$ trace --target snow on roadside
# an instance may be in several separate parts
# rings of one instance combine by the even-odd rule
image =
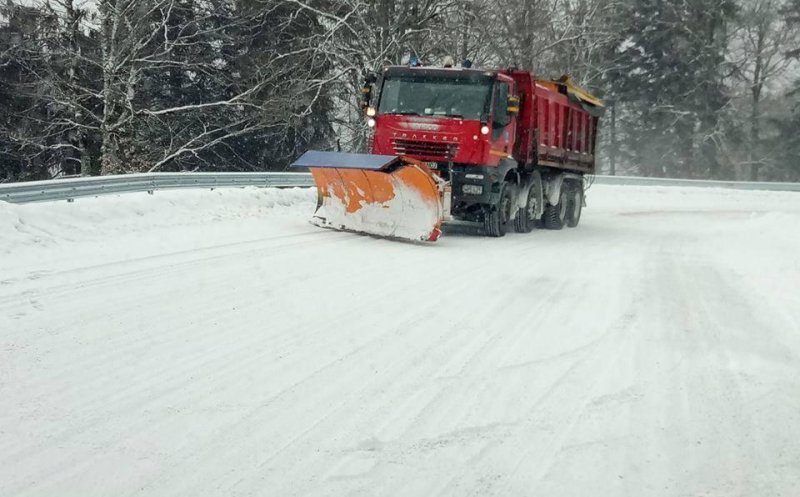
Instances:
[[[279,219],[306,222],[315,210],[316,190],[312,188],[277,189],[269,188],[231,188],[212,190],[172,190],[158,191],[153,195],[134,193],[78,199],[74,202],[46,202],[26,204],[0,204],[0,254],[9,254],[24,247],[52,246],[77,242],[105,240],[114,235],[129,235],[144,231],[173,230],[182,226],[232,221],[261,220],[268,217],[274,223]],[[741,191],[707,188],[651,187],[593,185],[587,192],[587,220],[597,211],[635,215],[637,208],[681,212],[702,210],[745,210],[757,214],[783,210],[794,202],[797,194],[791,192]],[[789,214],[771,212],[769,222],[782,223]],[[687,202],[676,202],[676,194]]]
[[[0,280],[25,261],[36,260],[41,270],[70,267],[73,259],[91,260],[98,264],[161,253],[202,248],[210,239],[236,241],[250,240],[277,229],[298,231],[314,229],[307,221],[313,213],[316,203],[316,189],[301,188],[285,189],[247,187],[210,190],[173,190],[157,191],[154,195],[135,193],[78,199],[74,202],[46,202],[26,204],[0,204],[0,258],[16,267],[6,267],[0,260]],[[205,230],[196,230],[201,224]]]
[[[606,211],[631,213],[635,209],[692,212],[711,210],[750,210],[754,212],[777,211],[796,208],[798,195],[796,192],[786,192],[695,187],[651,186],[619,186],[594,184],[587,191],[588,209],[596,207]],[[584,214],[591,215],[588,210]]]
[[[47,202],[16,205],[0,201],[0,281],[33,266],[42,271],[113,262],[165,253],[173,253],[216,245],[256,240],[274,233],[305,233],[319,229],[309,224],[316,206],[316,190],[312,188],[275,189],[250,187],[209,190],[163,190],[154,194],[134,193],[78,199],[74,202]],[[632,222],[636,219],[645,221],[660,211],[685,216],[698,211],[716,211],[718,216],[745,215],[751,232],[795,221],[800,211],[795,209],[797,194],[792,192],[736,191],[727,189],[593,185],[587,193],[588,207],[583,217],[587,223],[609,216],[623,216]],[[782,235],[787,244],[796,242],[795,234],[788,230]]]

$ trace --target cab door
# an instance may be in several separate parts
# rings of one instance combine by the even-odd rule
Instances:
[[[494,88],[492,110],[491,143],[490,155],[492,159],[492,164],[496,164],[504,158],[509,158],[512,154],[516,123],[515,116],[508,111],[508,101],[510,96],[514,94],[515,89],[514,80],[503,75],[498,75]]]

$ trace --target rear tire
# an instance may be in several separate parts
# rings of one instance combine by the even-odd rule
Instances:
[[[525,206],[519,209],[515,222],[515,230],[520,233],[529,233],[537,226],[538,222],[537,218],[543,198],[541,178],[537,171],[531,178]]]
[[[567,222],[567,226],[571,228],[577,227],[580,221],[583,205],[584,193],[582,189],[579,185],[572,195],[568,212]]]
[[[569,205],[569,195],[566,189],[562,187],[559,197],[559,202],[555,205],[548,204],[545,209],[543,217],[543,221],[545,228],[553,230],[560,230],[565,226],[567,219],[567,213]]]
[[[484,227],[486,234],[491,237],[501,237],[506,234],[510,220],[512,211],[512,206],[511,189],[506,182],[502,182],[501,189],[500,198],[497,205],[491,206],[489,211],[484,214]]]

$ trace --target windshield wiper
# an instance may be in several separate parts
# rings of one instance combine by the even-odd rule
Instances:
[[[445,114],[445,117],[450,117],[463,119],[464,117],[463,115],[459,114]]]
[[[394,112],[387,112],[383,114],[394,115],[412,115],[419,116],[420,114],[416,112],[410,111],[398,111]]]

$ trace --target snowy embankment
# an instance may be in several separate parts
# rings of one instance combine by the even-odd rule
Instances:
[[[157,192],[31,205],[0,205],[0,495],[30,496],[185,495],[601,496],[794,495],[800,493],[800,241],[800,194],[710,189],[593,186],[580,228],[491,239],[451,231],[434,245],[402,243],[319,229],[308,223],[316,201],[313,190],[234,190]]]
[[[234,243],[256,240],[275,233],[287,234],[316,230],[305,224],[296,222],[298,216],[313,212],[316,201],[316,191],[312,189],[249,189],[190,190],[161,191],[153,195],[140,193],[77,199],[74,203],[52,202],[15,205],[0,202],[0,254],[12,258],[13,266],[24,272],[34,266],[40,271],[50,270],[55,271],[92,264],[108,263],[170,253],[187,252],[217,246],[227,241]],[[288,217],[294,222],[281,222]]]

